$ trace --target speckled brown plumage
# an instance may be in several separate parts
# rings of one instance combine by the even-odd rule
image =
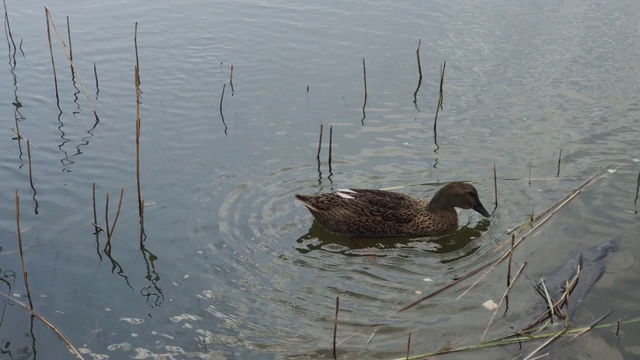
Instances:
[[[456,227],[458,223],[457,213],[454,207],[468,209],[472,208],[488,218],[489,214],[480,202],[476,189],[470,184],[459,182],[453,182],[442,187],[434,196],[431,201],[411,197],[401,193],[381,190],[361,189],[346,189],[318,195],[295,195],[308,209],[321,225],[334,234],[354,236],[417,236],[434,234]]]

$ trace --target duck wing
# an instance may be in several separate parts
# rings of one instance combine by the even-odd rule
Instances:
[[[392,221],[398,223],[408,223],[414,220],[417,211],[425,207],[429,203],[425,200],[414,198],[404,194],[382,190],[366,189],[342,189],[335,192],[318,195],[295,195],[317,216],[330,217],[336,220],[352,221],[358,219]]]

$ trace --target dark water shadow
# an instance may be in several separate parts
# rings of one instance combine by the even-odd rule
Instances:
[[[355,251],[365,249],[414,249],[438,255],[451,254],[456,255],[441,259],[441,263],[448,263],[460,260],[476,252],[480,246],[469,245],[479,238],[489,228],[490,220],[482,219],[473,227],[466,225],[454,230],[447,231],[436,236],[416,237],[397,237],[369,238],[351,237],[332,234],[325,230],[315,219],[307,232],[296,240],[296,251],[305,254],[315,251],[323,251],[341,254],[347,256],[373,256],[369,253],[365,255]],[[430,242],[436,245],[427,249],[418,245],[426,242]],[[386,257],[392,255],[387,253],[374,255],[380,257]]]

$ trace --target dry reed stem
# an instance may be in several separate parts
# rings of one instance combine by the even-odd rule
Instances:
[[[416,52],[417,62],[419,74],[419,81],[421,81],[423,77],[421,63],[420,53],[421,39],[419,39],[419,43]]]
[[[494,183],[494,187],[495,203],[494,212],[497,208],[498,204],[498,196],[497,179],[496,166],[494,162],[493,167]]]
[[[368,96],[367,84],[366,73],[366,66],[365,59],[363,56],[363,62],[362,60],[363,68],[364,87],[364,93],[365,103],[366,105],[366,100]]]
[[[87,90],[77,69],[68,52],[61,35],[55,23],[47,6],[45,4],[45,14],[47,18],[47,24],[49,24],[49,19],[53,27],[59,40],[64,52],[80,83],[86,96],[90,106],[92,109],[97,122],[99,118],[93,102]],[[51,57],[53,63],[53,53],[52,48],[51,51]],[[55,77],[55,66],[54,68],[54,79]],[[56,82],[56,93],[57,91],[57,80]],[[50,48],[51,48],[51,42],[49,40]]]
[[[139,70],[138,65],[134,65],[134,79],[136,98],[136,131],[135,135],[136,149],[136,175],[137,189],[138,203],[139,217],[142,218],[142,209],[143,205],[141,191],[140,159],[140,145],[141,127],[140,104],[140,89]]]
[[[232,64],[230,68],[230,80],[229,80],[232,93],[232,96],[235,91],[234,92],[233,79],[233,75],[234,65]]]
[[[79,359],[84,360],[84,359],[80,353],[73,345],[70,341],[56,326],[43,316],[36,311],[30,308],[25,304],[18,300],[0,291],[0,295],[15,303],[30,313],[36,318],[41,321],[44,325],[54,332],[65,344],[74,355]]]
[[[599,318],[597,319],[590,325],[582,331],[574,335],[569,341],[571,341],[591,330],[612,313],[615,311],[611,310]]]
[[[336,344],[337,329],[338,323],[339,303],[339,296],[337,296],[336,299],[336,304],[334,322],[333,343],[333,355],[334,359],[337,359]]]
[[[564,331],[559,332],[554,336],[550,338],[542,344],[537,348],[533,350],[530,354],[526,356],[523,360],[531,360],[534,355],[541,350],[550,344],[561,336],[562,336],[569,330],[567,329],[562,330]]]
[[[515,239],[515,235],[513,234],[511,238],[511,247],[509,251],[508,274],[507,272],[507,286],[509,287],[511,284],[511,277],[512,259],[513,253],[515,249],[514,247]]]
[[[138,22],[136,20],[135,24],[134,33],[134,44],[136,59],[136,67],[139,68],[139,58],[138,54],[137,37]],[[138,82],[139,82],[139,77],[135,80]]]
[[[329,153],[328,160],[329,172],[333,171],[332,170],[331,161],[332,163],[332,125],[330,126],[329,143]]]
[[[19,139],[26,141],[29,141],[29,139],[25,137],[15,129],[12,128],[12,130],[16,135]],[[34,148],[39,149],[39,147],[35,144],[34,143]]]
[[[94,62],[93,66],[94,70],[94,74],[96,86],[96,98],[97,98],[99,91],[99,83],[98,79],[96,63]]]
[[[620,328],[621,320],[618,320],[617,323],[617,325],[615,333],[616,336],[619,336]]]
[[[548,305],[548,309],[543,312],[537,319],[517,332],[517,334],[522,334],[541,322],[544,319],[549,316],[553,316],[553,314],[562,314],[559,310],[563,303],[564,302],[568,301],[568,297],[578,283],[581,270],[580,264],[579,263],[576,269],[576,274],[573,279],[569,282],[568,286],[563,294],[559,300],[553,303]],[[536,288],[540,295],[544,297],[546,301],[548,296],[542,294],[538,288]]]
[[[20,213],[19,200],[18,189],[15,192],[15,205],[16,217],[17,235],[19,251],[24,281],[27,295],[29,302],[29,308],[33,311],[33,305],[28,283],[28,273],[26,272],[24,260],[23,248],[21,235],[20,222]]]
[[[526,265],[528,263],[524,262],[516,273],[514,277],[514,281],[510,284],[504,292],[491,317],[489,322],[485,328],[480,340],[482,342],[487,334],[489,329],[492,324],[499,309],[505,299],[519,276]]]
[[[96,200],[96,184],[97,183],[93,182],[92,187],[92,191],[93,211],[93,215],[94,219],[93,223],[96,233],[98,233],[102,230],[97,224],[97,219]]]
[[[70,24],[70,20],[69,16],[66,17],[67,27],[67,31],[69,46],[69,50],[70,60],[73,61],[72,43],[71,40]],[[72,71],[73,73],[73,68]]]
[[[320,124],[320,131],[318,147],[317,156],[317,160],[320,161],[320,155],[322,143],[323,131],[323,124]]]
[[[409,332],[407,344],[406,359],[408,360],[410,358],[410,354],[411,338],[411,332]]]
[[[109,192],[106,193],[105,214],[105,222],[107,237],[109,236],[110,232],[110,226],[108,218],[109,208]],[[104,250],[105,252],[109,253],[111,249],[110,243],[107,241],[105,245]]]
[[[50,25],[49,16],[49,11],[45,4],[45,14],[47,26],[47,31],[48,41],[50,53],[50,58],[51,60],[53,73],[55,89],[56,98],[59,106],[59,96],[56,71],[53,51],[51,39]]]
[[[16,47],[12,34],[9,21],[8,12],[6,4],[6,0],[3,0],[4,9],[5,13],[5,20],[8,36],[14,49],[14,55],[15,53]]]
[[[562,149],[560,149],[558,159],[557,170],[557,174],[556,176],[558,177],[560,173],[561,157],[562,153]]]
[[[438,102],[440,110],[443,110],[443,89],[444,77],[446,66],[446,59],[443,63],[441,70],[441,74],[439,90],[439,102]]]
[[[107,237],[107,245],[110,249],[111,248],[110,241],[114,231],[115,231],[116,225],[120,214],[122,201],[124,192],[124,188],[122,188],[120,192],[119,200],[117,208],[116,217],[115,215],[114,221],[111,227],[110,232],[108,232]]]

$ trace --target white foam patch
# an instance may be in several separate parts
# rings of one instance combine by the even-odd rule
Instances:
[[[343,198],[348,199],[354,199],[354,197],[347,194],[341,193],[342,192],[337,192],[336,194]]]

